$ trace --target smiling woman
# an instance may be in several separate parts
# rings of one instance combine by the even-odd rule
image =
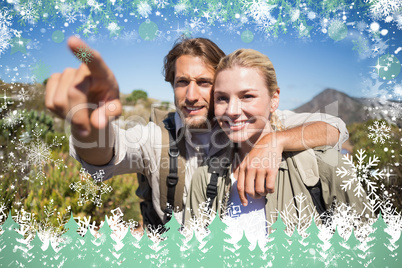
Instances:
[[[193,176],[190,193],[190,214],[187,218],[209,219],[210,210],[200,211],[199,208],[205,207],[219,212],[220,216],[227,215],[235,219],[231,222],[233,230],[245,230],[247,238],[251,242],[256,240],[264,244],[268,233],[268,229],[276,219],[278,212],[291,208],[291,214],[295,215],[295,219],[285,220],[286,224],[291,225],[300,223],[302,218],[320,217],[323,222],[327,221],[326,211],[333,208],[335,200],[352,205],[359,214],[363,213],[365,192],[361,198],[356,197],[352,190],[341,190],[342,178],[335,176],[335,168],[341,166],[341,156],[338,151],[322,147],[295,152],[284,152],[280,155],[266,155],[261,161],[280,168],[275,181],[275,192],[260,196],[248,196],[249,202],[248,206],[241,203],[239,196],[240,189],[237,183],[240,178],[235,176],[235,170],[262,137],[269,133],[277,131],[279,123],[275,122],[273,114],[279,105],[279,90],[273,65],[269,58],[257,51],[250,49],[239,49],[222,59],[216,70],[214,93],[214,105],[216,118],[224,132],[232,143],[227,149],[227,153],[218,156],[220,169],[226,169],[226,172],[217,172],[214,168],[216,161],[208,160],[206,165],[199,168]],[[211,189],[216,187],[216,195],[211,195]],[[229,161],[231,165],[223,167],[222,163]],[[296,201],[297,197],[303,196],[302,201]],[[260,182],[265,180],[256,181],[256,189]],[[258,170],[256,177],[262,176]],[[273,143],[266,146],[278,146]],[[216,178],[216,173],[221,176]]]

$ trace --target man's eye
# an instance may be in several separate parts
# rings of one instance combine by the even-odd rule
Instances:
[[[178,80],[177,82],[176,80],[176,85],[183,86],[183,85],[187,85],[189,83],[185,80]]]
[[[202,81],[198,82],[199,87],[200,86],[205,86],[203,87],[210,86],[213,84],[209,81]]]

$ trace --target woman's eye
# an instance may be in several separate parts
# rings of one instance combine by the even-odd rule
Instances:
[[[243,98],[247,99],[254,98],[254,96],[250,94],[247,94],[243,96],[245,97]]]
[[[219,96],[217,97],[216,98],[217,103],[218,102],[222,101],[226,101],[227,99],[228,98],[223,96]]]

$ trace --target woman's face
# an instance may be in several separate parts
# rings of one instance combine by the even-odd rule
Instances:
[[[232,68],[226,69],[218,73],[215,81],[214,90],[214,105],[215,115],[221,127],[229,138],[235,143],[239,143],[249,141],[252,146],[260,137],[263,132],[267,133],[271,131],[271,127],[269,121],[269,115],[276,110],[279,100],[279,88],[271,97],[264,79],[258,70],[254,68],[250,68],[235,66]]]

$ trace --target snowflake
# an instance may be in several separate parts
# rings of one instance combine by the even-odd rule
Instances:
[[[369,56],[369,57],[373,58],[378,56],[384,54],[388,48],[389,47],[388,44],[380,39],[376,39],[374,44],[372,45],[371,52]]]
[[[182,3],[179,3],[176,5],[174,7],[175,12],[178,14],[184,13],[186,11],[187,7],[185,2],[180,2]]]
[[[140,2],[137,7],[137,10],[140,15],[144,17],[148,17],[152,12],[152,9],[150,5],[146,2]]]
[[[158,8],[163,8],[168,5],[169,5],[169,2],[165,0],[153,0],[154,4],[156,4]]]
[[[107,27],[107,28],[110,32],[111,35],[117,35],[121,28],[120,28],[116,22],[111,22]]]
[[[17,96],[19,101],[25,102],[25,101],[29,99],[29,95],[27,90],[26,92],[24,88],[20,88],[22,89],[19,91]]]
[[[31,166],[35,166],[39,169],[37,173],[35,178],[40,180],[41,185],[46,178],[45,172],[43,172],[45,164],[49,162],[53,162],[59,169],[63,164],[63,159],[58,159],[54,160],[52,157],[52,153],[51,149],[59,146],[62,144],[57,137],[54,138],[52,143],[49,145],[43,142],[42,138],[41,140],[42,131],[36,124],[36,128],[32,132],[33,136],[33,140],[28,143],[21,139],[18,140],[18,144],[16,145],[16,149],[21,151],[26,154],[26,162],[20,162],[14,164],[21,167],[21,172],[24,172],[27,167]]]
[[[1,54],[10,46],[9,42],[12,37],[11,33],[11,29],[8,27],[12,25],[11,21],[12,17],[5,9],[4,13],[3,10],[0,10],[0,54]]]
[[[310,20],[314,20],[317,16],[315,12],[311,11],[309,11],[307,15],[307,18]]]
[[[366,78],[362,80],[362,92],[368,97],[377,97],[386,94],[386,90],[385,89],[381,89],[381,87],[384,83],[385,82],[380,82],[377,78],[374,82],[370,79]]]
[[[30,1],[26,3],[18,10],[23,20],[28,22],[30,24],[35,24],[35,23],[39,18],[39,16],[36,8],[37,2],[36,4],[31,1]]]
[[[384,121],[375,121],[373,125],[368,127],[368,128],[370,132],[368,135],[369,138],[373,139],[373,143],[376,144],[379,142],[382,144],[384,144],[386,140],[390,138],[390,134],[388,134],[391,130],[392,129],[388,126],[386,124]]]
[[[73,23],[77,20],[76,16],[77,18],[77,13],[76,15],[75,11],[71,11],[73,12],[70,12],[64,15],[64,18],[65,16],[67,22],[69,23]]]
[[[268,4],[265,0],[253,0],[251,1],[242,1],[244,13],[251,16],[255,21],[257,23],[258,23],[263,20],[268,20],[273,22],[271,23],[276,23],[276,19],[272,17],[271,12],[277,5],[272,5]]]
[[[398,29],[398,30],[402,30],[402,12],[398,12],[393,15],[394,19],[395,22]]]
[[[302,193],[301,193],[293,197],[293,200],[290,201],[289,204],[286,204],[284,209],[280,212],[281,218],[286,225],[287,226],[286,233],[290,236],[297,225],[298,230],[301,235],[305,236],[307,235],[305,231],[310,225],[313,216],[315,222],[318,222],[319,216],[315,207],[314,204],[309,204],[306,196]],[[270,215],[269,227],[276,221],[278,211]]]
[[[100,183],[92,179],[90,174],[88,174],[86,170],[82,168],[80,172],[80,181],[70,184],[70,187],[72,190],[80,192],[80,196],[78,200],[78,205],[83,206],[87,202],[92,201],[96,206],[100,207],[102,204],[101,195],[112,191],[112,187],[105,184],[106,183],[100,182]],[[92,175],[96,177],[96,174]]]
[[[133,31],[125,31],[118,37],[121,39],[127,41],[132,41],[137,40],[139,39],[139,35],[137,31],[135,30],[131,30]]]
[[[191,29],[193,33],[196,33],[201,31],[206,25],[201,20],[201,18],[192,18],[189,23],[186,19],[185,23],[187,27],[188,25]]]
[[[77,58],[82,62],[87,64],[92,61],[93,57],[92,52],[88,46],[80,46],[74,53]]]
[[[291,22],[294,22],[299,19],[300,15],[300,10],[298,9],[293,9],[295,10],[291,10],[290,15]]]
[[[394,95],[400,97],[398,98],[402,97],[402,84],[395,84],[393,89],[393,93]]]
[[[344,163],[351,168],[347,169],[344,167],[340,168],[338,167],[336,171],[337,175],[342,177],[343,179],[346,175],[352,177],[342,181],[341,189],[346,190],[351,189],[352,185],[355,184],[355,188],[352,190],[355,192],[355,196],[362,197],[364,192],[364,183],[366,186],[368,191],[368,195],[375,194],[378,187],[376,183],[370,179],[380,180],[384,175],[384,171],[377,169],[373,170],[373,167],[377,166],[378,162],[380,161],[378,157],[374,156],[369,158],[368,163],[365,163],[366,156],[365,150],[361,149],[356,156],[358,162],[355,164],[353,161],[353,155],[349,159],[349,154],[343,156]]]
[[[399,0],[370,0],[370,4],[371,4],[370,10],[374,18],[377,19],[385,18],[402,8],[402,2]]]
[[[6,115],[3,120],[4,124],[4,127],[11,128],[13,128],[21,123],[23,119],[23,114],[18,110],[14,110]]]
[[[4,203],[0,203],[0,223],[3,223],[3,219],[6,219],[7,217],[6,213],[5,212],[7,208]]]

